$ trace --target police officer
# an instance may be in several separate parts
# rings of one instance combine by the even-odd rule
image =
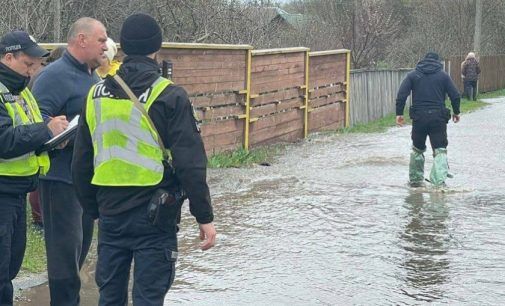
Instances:
[[[46,173],[49,167],[49,160],[46,152],[36,157],[34,151],[55,135],[60,134],[69,124],[64,116],[54,117],[45,123],[42,119],[37,103],[27,87],[31,75],[42,62],[42,58],[48,55],[48,51],[38,46],[33,38],[23,31],[13,31],[4,35],[0,41],[0,144],[0,210],[0,305],[13,305],[13,292],[12,281],[19,271],[23,260],[26,243],[26,193],[35,190],[38,180],[38,175]]]
[[[86,104],[81,116],[75,141],[72,168],[72,174],[78,197],[84,210],[99,220],[98,259],[96,270],[96,279],[100,292],[99,305],[127,305],[128,283],[132,258],[135,262],[134,270],[133,305],[163,305],[163,300],[173,281],[177,256],[176,220],[180,212],[179,185],[185,191],[189,200],[190,210],[199,224],[203,251],[214,246],[216,233],[213,223],[213,213],[206,178],[206,156],[202,140],[192,112],[192,107],[184,89],[175,85],[171,81],[160,76],[156,56],[161,47],[162,31],[158,24],[150,15],[134,14],[126,19],[121,29],[120,42],[122,50],[127,56],[117,73],[140,101],[141,106],[137,106],[125,91],[120,83],[110,76],[91,88]],[[165,201],[167,205],[156,205]]]
[[[426,139],[428,135],[433,150],[434,160],[430,175],[430,182],[436,187],[445,186],[445,180],[448,176],[447,147],[448,143],[447,134],[447,124],[451,117],[451,111],[445,107],[446,94],[450,98],[453,112],[452,119],[456,124],[460,119],[460,95],[449,75],[442,70],[442,66],[438,53],[428,52],[413,71],[409,72],[401,84],[396,101],[396,123],[401,126],[404,122],[403,113],[407,97],[412,93],[412,104],[409,113],[413,123],[411,135],[413,143],[409,167],[409,182],[412,187],[423,187],[424,173],[424,153],[426,149]]]

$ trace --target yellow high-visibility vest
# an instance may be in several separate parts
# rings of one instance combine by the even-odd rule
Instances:
[[[92,87],[88,95],[86,106],[86,118],[92,140],[94,152],[94,175],[91,184],[102,186],[152,186],[157,184],[162,180],[164,171],[163,158],[163,152],[156,140],[158,136],[157,132],[149,123],[147,119],[140,110],[136,108],[133,102],[127,99],[110,98],[110,94],[104,84],[103,80]],[[147,113],[151,106],[167,86],[173,83],[167,79],[159,77],[138,100],[144,100],[147,96],[147,100],[144,105]],[[166,152],[169,157],[170,152]]]
[[[38,156],[33,151],[23,155],[9,159],[0,159],[0,175],[9,176],[30,176],[40,172],[40,174],[46,174],[49,169],[50,163],[47,153],[45,152]],[[27,113],[17,101],[12,102],[6,101],[2,96],[10,93],[6,86],[0,82],[0,98],[13,122],[13,127],[43,122],[41,114],[35,99],[27,87],[25,88],[18,99],[22,99],[24,101],[19,101],[20,103],[25,102]]]

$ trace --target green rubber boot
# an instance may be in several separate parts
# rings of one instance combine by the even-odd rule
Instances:
[[[413,146],[412,151],[410,156],[409,171],[409,183],[411,187],[422,187],[424,184],[424,167],[425,159],[424,154],[425,150],[420,150]]]
[[[447,148],[438,148],[434,150],[434,159],[433,164],[430,175],[430,180],[434,187],[445,187],[445,181],[448,176],[448,171]]]

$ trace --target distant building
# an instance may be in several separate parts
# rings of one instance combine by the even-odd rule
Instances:
[[[302,28],[308,21],[307,15],[299,14],[295,14],[289,13],[277,7],[272,8],[268,8],[274,10],[274,16],[269,23],[279,26],[281,28],[292,29],[296,30]]]
[[[293,14],[289,13],[282,9],[278,7],[248,7],[245,12],[247,13],[250,18],[254,18],[259,24],[263,25],[265,29],[278,31],[289,30],[298,30],[306,24],[308,20],[307,16],[300,14]]]

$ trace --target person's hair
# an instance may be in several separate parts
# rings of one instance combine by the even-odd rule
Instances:
[[[66,49],[67,48],[63,46],[59,46],[51,51],[45,62],[46,65],[51,63],[55,61],[61,57],[65,51]]]
[[[475,59],[476,57],[474,52],[469,52],[465,59],[466,60],[470,60],[468,59],[473,58]]]
[[[19,55],[25,53],[21,50],[17,51],[5,53],[0,54],[0,60],[4,59],[5,55],[9,53],[13,54],[13,57],[17,58]]]
[[[82,17],[73,23],[69,30],[67,37],[67,42],[69,43],[73,41],[80,33],[83,33],[90,34],[93,29],[94,24],[96,24],[97,20],[93,18],[89,17]]]

